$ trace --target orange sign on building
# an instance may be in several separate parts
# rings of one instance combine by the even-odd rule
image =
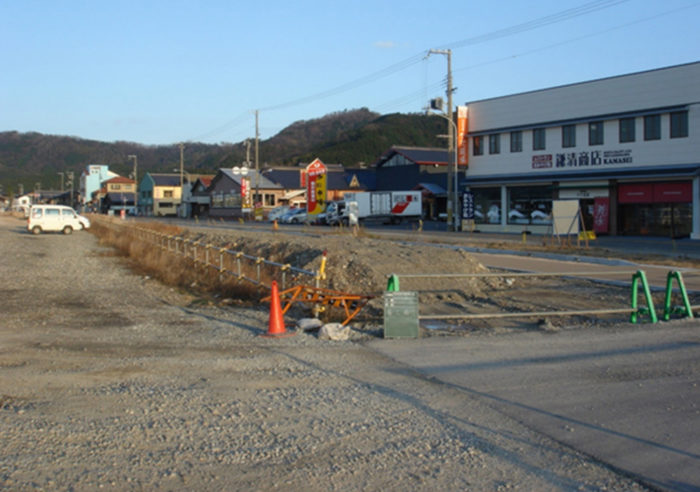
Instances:
[[[457,139],[458,165],[463,166],[468,166],[468,106],[457,106]]]

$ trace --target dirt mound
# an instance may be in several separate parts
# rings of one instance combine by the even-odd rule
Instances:
[[[311,271],[320,270],[324,250],[327,255],[326,280],[321,282],[321,287],[364,295],[378,295],[386,289],[388,277],[393,274],[401,275],[418,274],[463,274],[484,273],[489,270],[476,260],[467,252],[453,248],[412,243],[381,240],[363,234],[356,236],[346,233],[317,235],[237,230],[227,233],[197,233],[197,239],[202,240],[206,235],[206,241],[219,247],[225,246],[230,249]],[[415,278],[400,277],[402,291],[418,287],[424,292],[457,291],[466,296],[480,295],[484,288],[493,286],[494,280],[475,279]]]

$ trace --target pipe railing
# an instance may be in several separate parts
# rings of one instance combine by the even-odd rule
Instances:
[[[626,308],[542,311],[532,311],[485,313],[429,314],[418,314],[418,320],[485,319],[537,317],[618,314],[630,314],[630,321],[636,323],[639,315],[649,315],[652,322],[656,323],[657,317],[650,291],[644,272],[640,270],[613,270],[609,271],[549,272],[545,273],[518,272],[451,274],[393,274],[388,276],[387,291],[399,291],[400,278],[412,279],[439,278],[500,278],[523,277],[585,277],[615,275],[631,275],[631,306]],[[678,311],[689,318],[693,318],[693,310],[700,309],[700,305],[690,305],[680,271],[670,271],[668,277],[663,314],[664,320],[670,319],[670,312]],[[674,308],[671,304],[672,278],[676,279],[683,303],[679,308]],[[638,281],[642,283],[643,293],[647,302],[647,307],[637,307],[637,285]]]
[[[270,276],[280,284],[281,288],[285,289],[289,277],[296,279],[307,276],[318,288],[323,275],[321,271],[312,271],[273,261],[246,253],[187,238],[180,236],[167,234],[131,224],[107,220],[100,220],[100,224],[106,227],[116,229],[127,229],[134,233],[140,240],[153,245],[170,254],[181,256],[191,261],[195,264],[218,271],[220,280],[226,275],[234,276],[238,281],[246,281],[258,286],[270,288],[264,281],[263,276],[264,270],[273,272]],[[251,277],[250,271],[255,272]]]

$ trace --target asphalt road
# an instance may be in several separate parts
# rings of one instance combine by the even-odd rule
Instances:
[[[540,432],[661,489],[684,492],[700,490],[700,320],[686,320],[654,325],[631,325],[612,330],[564,330],[555,334],[530,332],[501,337],[482,336],[456,337],[435,337],[411,340],[378,340],[371,343],[372,348],[433,378],[473,395]]]
[[[570,273],[576,276],[625,285],[630,285],[632,280],[632,274],[640,270],[644,272],[651,287],[658,289],[665,289],[669,271],[680,271],[685,286],[688,291],[700,291],[700,270],[692,268],[614,260],[602,260],[598,258],[581,258],[577,261],[569,261],[549,255],[533,256],[524,256],[520,254],[510,254],[506,252],[485,252],[471,251],[473,255],[484,265],[493,268],[524,272],[549,273]],[[677,288],[677,283],[674,279],[672,285]]]

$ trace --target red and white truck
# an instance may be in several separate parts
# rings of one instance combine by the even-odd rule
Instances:
[[[396,224],[408,220],[417,220],[421,218],[422,210],[422,195],[420,191],[374,191],[370,192],[359,192],[345,193],[343,200],[331,202],[327,205],[326,222],[330,225],[351,224],[355,218],[359,223],[370,220],[388,222]]]

